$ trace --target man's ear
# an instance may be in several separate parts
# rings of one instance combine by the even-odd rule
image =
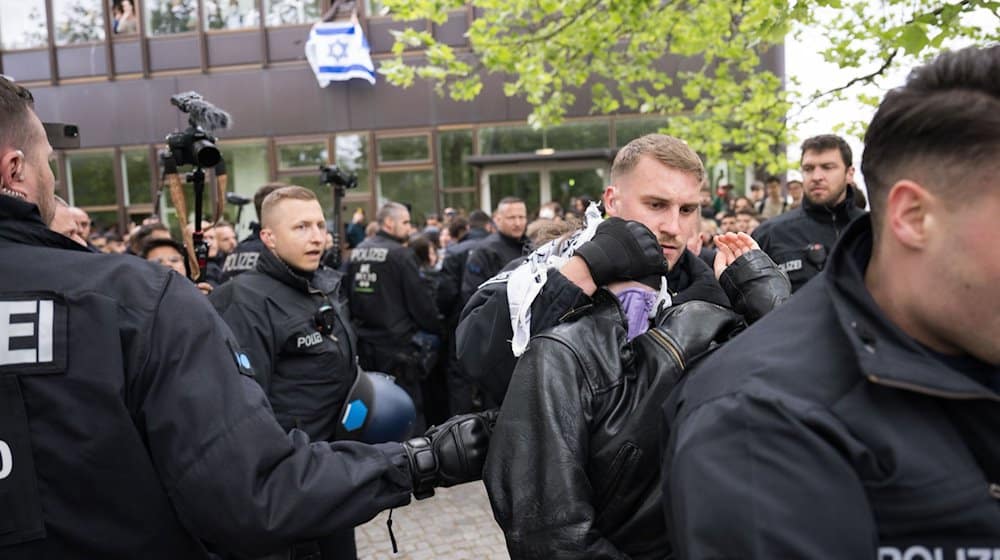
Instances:
[[[846,171],[845,178],[847,183],[856,184],[854,181],[855,168],[853,165],[848,167]]]
[[[616,216],[618,212],[617,204],[618,200],[618,187],[612,185],[608,185],[605,190],[602,196],[606,213],[610,216]]]
[[[260,231],[260,238],[261,240],[267,248],[273,251],[276,247],[276,243],[273,232],[270,228],[262,228]]]
[[[0,157],[0,185],[10,185],[23,180],[23,174],[25,162],[24,153],[20,150],[12,150]]]
[[[933,194],[914,181],[905,179],[893,184],[887,197],[884,224],[884,232],[896,239],[898,243],[912,250],[921,250],[926,246],[936,224],[936,212],[941,203]]]

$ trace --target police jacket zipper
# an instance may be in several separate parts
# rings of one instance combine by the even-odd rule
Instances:
[[[651,338],[670,353],[674,358],[682,371],[685,369],[685,364],[680,351],[671,340],[656,328],[653,328],[648,331],[651,335]]]
[[[935,397],[957,400],[964,400],[987,399],[1000,402],[1000,397],[981,393],[960,393],[927,388],[919,385],[900,381],[884,379],[871,374],[866,374],[866,378],[871,382],[879,385],[902,389]]]

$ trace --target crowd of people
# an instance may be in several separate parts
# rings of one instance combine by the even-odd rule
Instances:
[[[1000,254],[987,233],[1000,209],[996,170],[1000,157],[1000,46],[947,53],[913,71],[905,85],[887,94],[868,129],[861,161],[869,197],[856,187],[854,153],[838,135],[817,135],[801,143],[799,177],[768,177],[740,198],[724,183],[712,195],[702,160],[683,140],[658,133],[635,138],[617,152],[601,201],[576,200],[569,212],[550,202],[531,217],[524,199],[502,198],[490,213],[449,208],[417,225],[404,202],[384,202],[370,222],[359,208],[343,231],[346,248],[335,247],[317,195],[303,187],[278,183],[261,186],[254,198],[257,221],[244,241],[226,223],[202,224],[210,261],[201,269],[164,225],[152,220],[129,233],[126,256],[100,255],[89,219],[54,196],[48,144],[27,90],[0,79],[0,318],[6,347],[0,347],[0,494],[13,509],[0,540],[3,557],[226,557],[355,558],[352,529],[381,510],[433,495],[434,488],[482,479],[512,558],[986,558],[1000,555],[1000,395]]]

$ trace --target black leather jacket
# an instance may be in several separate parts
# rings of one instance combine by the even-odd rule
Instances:
[[[660,503],[659,468],[660,419],[664,402],[683,373],[690,347],[704,348],[721,334],[732,333],[718,326],[741,322],[733,311],[705,301],[691,301],[670,309],[681,313],[672,328],[685,331],[682,337],[654,328],[627,342],[627,322],[615,295],[603,289],[594,294],[588,305],[574,311],[559,325],[532,338],[528,349],[517,363],[492,440],[484,478],[497,521],[504,530],[511,558],[662,558],[668,554],[669,544]],[[730,300],[739,301],[746,316],[757,317],[791,293],[787,279],[764,254],[758,250],[736,261],[721,285],[739,290],[730,292]]]

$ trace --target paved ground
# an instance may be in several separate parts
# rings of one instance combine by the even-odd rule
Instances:
[[[388,512],[384,512],[367,524],[357,528],[355,532],[359,558],[377,560],[457,560],[488,559],[509,560],[501,531],[493,519],[485,489],[480,481],[445,489],[438,489],[435,497],[421,501],[414,501],[408,506],[393,511],[393,529],[400,553],[393,555],[386,525]]]

